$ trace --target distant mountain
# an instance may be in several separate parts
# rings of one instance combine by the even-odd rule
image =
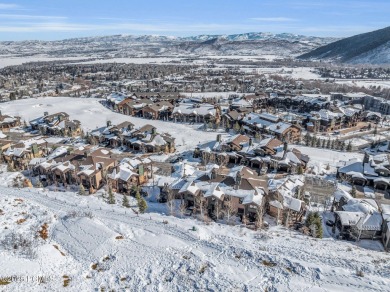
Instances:
[[[19,57],[41,55],[52,57],[126,57],[189,55],[249,55],[262,57],[260,55],[274,55],[282,57],[290,57],[299,55],[336,40],[335,38],[325,38],[305,36],[285,33],[280,34],[262,33],[254,33],[250,33],[227,35],[202,35],[187,37],[181,37],[146,35],[139,36],[131,35],[118,35],[67,39],[58,41],[23,41],[17,42],[13,41],[5,42],[0,42],[0,57],[11,56],[17,56]]]
[[[390,64],[390,27],[386,27],[386,28],[367,33],[357,35],[340,40],[334,42],[318,48],[311,51],[298,57],[302,59],[316,59],[344,62],[358,64],[362,64],[366,63],[371,64]]]

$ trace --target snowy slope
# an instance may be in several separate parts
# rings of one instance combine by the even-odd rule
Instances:
[[[60,59],[71,57],[87,58],[104,58],[119,57],[124,58],[128,57],[163,56],[181,55],[186,57],[190,54],[201,56],[208,55],[263,55],[271,53],[283,57],[289,57],[307,52],[336,40],[332,38],[324,38],[289,34],[253,33],[231,35],[205,35],[186,37],[178,37],[147,35],[142,36],[128,35],[119,35],[68,39],[56,41],[45,41],[33,40],[17,42],[10,41],[0,42],[0,57],[4,58],[17,57],[24,58],[29,57],[44,58],[48,57]]]
[[[333,42],[315,49],[298,57],[304,59],[308,59],[338,61],[350,63],[388,64],[390,61],[389,55],[390,39],[390,27],[385,28],[353,36]]]
[[[390,64],[390,41],[378,47],[373,50],[360,55],[360,56],[353,58],[349,61],[349,63],[356,64]]]
[[[273,227],[268,231],[256,232],[237,226],[229,226],[216,224],[206,225],[191,218],[181,219],[154,213],[137,216],[128,209],[106,204],[96,196],[82,197],[72,193],[47,193],[24,189],[16,190],[0,187],[0,208],[4,213],[0,218],[1,226],[15,227],[15,215],[24,212],[28,219],[20,225],[22,235],[33,232],[37,221],[49,223],[49,238],[37,240],[37,257],[32,259],[13,255],[12,251],[6,251],[0,248],[0,261],[2,277],[12,275],[28,277],[46,276],[46,283],[18,281],[6,285],[6,291],[57,291],[63,288],[65,276],[69,277],[68,288],[72,291],[92,291],[100,288],[131,291],[265,291],[350,291],[387,291],[390,283],[388,266],[389,256],[383,253],[358,247],[351,243],[325,238],[320,241],[280,227]],[[93,216],[70,216],[74,211],[78,213],[90,212]],[[356,269],[364,271],[364,277],[356,276]],[[15,198],[22,199],[22,203],[14,204]]]

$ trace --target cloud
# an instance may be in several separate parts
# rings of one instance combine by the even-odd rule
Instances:
[[[117,31],[148,32],[164,32],[187,33],[195,33],[223,31],[228,32],[240,30],[245,31],[249,31],[255,29],[270,29],[275,26],[269,25],[258,25],[232,24],[204,23],[193,24],[173,23],[167,23],[155,22],[145,23],[133,21],[131,22],[107,22],[99,24],[77,23],[71,23],[64,21],[57,21],[44,21],[38,22],[34,21],[30,22],[0,23],[0,32],[51,32],[56,31],[61,32],[84,31]]]
[[[15,14],[0,14],[0,19],[19,20],[44,20],[63,19],[67,19],[67,17],[61,16],[52,16],[34,15]]]
[[[283,17],[260,17],[258,18],[250,18],[250,20],[266,22],[294,22],[299,20],[291,18]]]
[[[8,10],[19,9],[20,7],[19,5],[15,4],[4,3],[0,3],[0,10]]]

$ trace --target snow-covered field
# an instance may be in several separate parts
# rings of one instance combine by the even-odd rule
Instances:
[[[60,291],[66,286],[71,291],[108,291],[112,289],[118,291],[389,291],[390,279],[389,261],[390,256],[380,251],[380,243],[369,241],[370,250],[345,241],[335,241],[325,230],[323,239],[314,239],[282,227],[272,227],[267,231],[252,231],[239,226],[230,226],[213,223],[208,225],[191,218],[182,219],[157,213],[148,213],[138,216],[124,207],[109,205],[96,196],[81,197],[73,193],[58,193],[24,189],[20,190],[0,187],[0,227],[5,230],[0,235],[2,240],[11,229],[32,241],[36,255],[19,253],[24,249],[7,250],[0,245],[0,275],[4,291]],[[47,222],[48,238],[44,239],[34,236]],[[5,279],[14,275],[14,281],[9,283]],[[363,272],[364,277],[357,276],[358,270]],[[39,283],[39,277],[43,277],[46,283]]]
[[[341,161],[347,161],[354,158],[358,159],[362,161],[363,157],[363,153],[335,151],[328,149],[319,148],[315,148],[297,145],[294,145],[289,148],[296,148],[304,154],[308,155],[310,158],[308,165],[309,168],[313,168],[314,172],[318,174],[327,173],[336,173],[336,168],[337,164]],[[327,171],[328,166],[329,164],[329,168]]]
[[[11,66],[20,65],[24,63],[31,62],[38,62],[57,61],[55,60],[63,61],[67,61],[69,60],[70,62],[76,60],[85,59],[81,57],[73,57],[59,58],[55,58],[44,56],[40,56],[34,55],[36,56],[27,57],[1,56],[0,61],[0,68],[6,67],[7,66]]]
[[[91,130],[96,128],[105,126],[108,120],[115,124],[125,121],[131,121],[137,128],[146,124],[150,124],[156,127],[158,132],[169,132],[172,136],[176,138],[176,144],[178,151],[184,151],[192,149],[200,142],[210,141],[216,139],[217,132],[206,132],[199,128],[203,125],[193,125],[151,120],[127,116],[114,112],[100,104],[99,99],[89,98],[51,97],[40,98],[24,99],[0,104],[0,109],[3,114],[18,115],[27,121],[43,116],[44,112],[47,111],[51,114],[62,111],[68,113],[71,119],[79,120],[85,130]]]
[[[390,86],[390,80],[352,80],[336,79],[336,81],[334,82],[341,84],[345,84],[353,86],[364,87],[377,86],[375,87],[389,88]]]
[[[82,62],[77,62],[80,64],[87,64],[108,63],[120,63],[131,64],[129,63],[138,64],[160,64],[169,63],[173,61],[177,62],[181,62],[184,58],[185,57],[135,57],[133,58],[114,58],[100,59]]]

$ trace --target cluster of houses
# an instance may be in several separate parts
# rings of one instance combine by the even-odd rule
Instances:
[[[7,132],[12,128],[14,128],[20,126],[21,122],[20,119],[21,121],[20,117],[16,117],[7,115],[3,115],[0,110],[0,130],[3,132]]]
[[[343,239],[351,240],[370,239],[377,239],[381,240],[384,246],[385,250],[390,251],[390,204],[379,204],[374,199],[366,198],[360,199],[352,197],[350,193],[339,189],[333,194],[334,200],[332,206],[332,210],[334,217],[334,221],[331,222],[333,233]]]
[[[349,128],[367,129],[385,119],[382,115],[389,114],[385,102],[379,102],[377,98],[361,93],[332,93],[327,95],[321,94],[310,94],[290,95],[272,92],[268,94],[234,95],[223,98],[192,97],[187,99],[179,94],[175,95],[164,95],[160,93],[146,93],[127,95],[120,93],[112,93],[106,99],[107,106],[123,114],[151,119],[156,119],[188,123],[204,123],[206,128],[218,128],[233,129],[240,132],[254,135],[272,135],[284,142],[300,142],[302,131],[327,133]]]
[[[152,161],[146,157],[147,153],[171,153],[175,151],[175,138],[166,133],[158,133],[155,127],[147,124],[139,128],[135,128],[131,122],[124,122],[114,126],[108,121],[106,126],[84,134],[79,121],[69,119],[68,113],[60,112],[49,115],[46,111],[43,116],[30,121],[29,133],[15,136],[11,138],[3,134],[0,138],[0,150],[1,160],[8,165],[9,170],[29,170],[44,185],[53,185],[65,187],[72,185],[83,185],[91,194],[105,185],[108,185],[119,192],[128,193],[132,186],[138,186],[144,184],[152,175],[151,169]],[[67,139],[84,136],[89,141],[89,145],[77,146],[67,144]],[[129,153],[122,159],[113,157],[111,150],[118,147],[124,147]],[[17,118],[17,122],[13,126],[18,128],[21,119]],[[4,119],[9,117],[4,115]]]
[[[266,176],[260,175],[248,167],[241,165],[229,168],[210,163],[201,168],[187,167],[184,175],[167,183],[166,178],[161,178],[158,184],[161,189],[161,200],[168,200],[173,197],[181,200],[187,215],[196,214],[206,215],[213,219],[229,219],[235,216],[245,223],[254,222],[262,222],[263,216],[267,213],[276,218],[283,224],[290,225],[301,221],[306,211],[305,195],[301,192],[304,181],[301,176],[291,177],[281,177],[269,180]]]
[[[121,93],[111,93],[106,99],[106,105],[118,112],[127,115],[149,119],[162,120],[168,120],[177,122],[212,123],[219,124],[221,117],[221,111],[219,106],[198,100],[189,100],[185,101],[183,96],[179,94],[146,93],[133,94],[129,96],[127,96]]]
[[[70,120],[68,114],[64,112],[60,112],[53,114],[49,115],[49,112],[44,112],[44,116],[38,118],[30,121],[30,123],[32,130],[43,135],[56,136],[63,136],[74,137],[82,135],[81,123],[77,120]]]
[[[280,95],[273,93],[268,100],[268,106],[283,110],[297,113],[298,117],[297,124],[309,132],[331,132],[346,128],[356,127],[359,122],[368,122],[379,123],[382,119],[382,115],[386,115],[390,113],[390,109],[386,107],[387,102],[363,93],[350,93],[346,94],[336,93],[332,93],[328,95],[318,94],[307,94],[294,96],[286,95]]]
[[[136,129],[132,123],[127,121],[113,126],[109,120],[106,127],[99,128],[88,133],[88,141],[93,145],[97,145],[107,146],[112,148],[123,147],[133,152],[150,153],[171,153],[175,152],[175,138],[167,133],[158,133],[156,127],[148,124]]]
[[[269,172],[279,172],[292,174],[303,173],[309,161],[309,156],[302,154],[298,149],[288,149],[287,142],[283,142],[278,139],[271,136],[260,139],[252,138],[246,135],[238,134],[232,137],[224,138],[219,134],[216,140],[198,146],[194,151],[194,158],[200,158],[203,164],[215,163],[221,166],[234,166],[243,165],[248,167],[257,173],[261,174],[265,174]]]
[[[349,182],[353,185],[362,186],[362,187],[369,186],[377,190],[387,191],[390,187],[390,154],[386,152],[377,154],[371,155],[366,152],[362,162],[357,159],[352,159],[348,161],[340,161],[338,165],[337,172],[337,176],[340,180]]]
[[[131,188],[143,184],[148,181],[151,175],[151,162],[149,158],[135,157],[122,159],[119,163],[117,159],[113,158],[109,149],[92,147],[86,147],[70,152],[66,151],[55,157],[49,157],[32,159],[28,165],[31,170],[33,175],[37,176],[44,186],[49,185],[55,185],[59,187],[65,187],[73,185],[81,185],[90,193],[94,193],[105,185],[109,186],[115,191],[126,194],[130,194]]]

